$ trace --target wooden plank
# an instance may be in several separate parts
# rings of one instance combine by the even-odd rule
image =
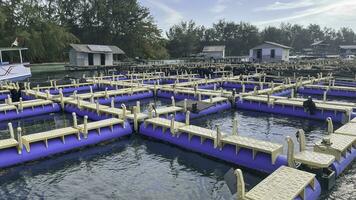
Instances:
[[[296,169],[284,166],[282,166],[275,171],[247,193],[245,197],[250,200],[292,200],[299,196],[304,200],[304,192],[306,187],[311,184],[314,189],[314,181],[315,175],[308,172],[301,171]]]
[[[334,132],[336,133],[334,134],[340,134],[344,135],[355,136],[356,138],[356,125],[355,120],[356,118],[354,118],[354,119],[350,121],[352,122],[346,124],[342,126]]]
[[[310,151],[301,151],[303,152],[299,152],[294,155],[294,160],[303,164],[305,164],[314,168],[327,168],[334,162],[335,158],[334,156],[326,154]]]
[[[228,101],[228,98],[222,97],[215,97],[211,99],[207,99],[201,101],[203,102],[210,103],[216,103]]]
[[[173,113],[179,112],[183,110],[183,108],[174,106],[171,106],[167,107],[161,107],[156,109],[156,114],[161,115]]]
[[[6,111],[17,110],[17,107],[13,105],[1,104],[0,107],[0,112],[4,111],[6,114]]]
[[[186,126],[180,127],[177,129],[181,132],[183,132],[197,136],[205,138],[212,139],[216,138],[216,131],[214,131],[210,129],[203,128],[198,126],[190,125]]]
[[[4,149],[8,148],[15,147],[19,144],[18,143],[15,139],[9,138],[11,139],[6,139],[0,140],[0,149]]]
[[[122,119],[114,118],[109,118],[111,119],[107,119],[93,122],[88,123],[87,126],[88,131],[91,130],[98,129],[106,127],[110,127],[112,129],[113,126],[119,124],[124,124],[124,121]],[[78,128],[82,131],[84,131],[84,124],[80,124],[82,125],[78,125]]]
[[[65,142],[64,137],[65,136],[75,134],[77,135],[78,139],[80,138],[79,134],[79,130],[75,128],[71,127],[67,127],[65,128],[57,129],[44,132],[37,133],[23,136],[21,138],[23,143],[26,148],[27,152],[30,152],[30,144],[36,142],[44,141],[46,145],[47,148],[48,146],[48,140],[51,139],[58,138],[62,138],[62,141]]]
[[[356,137],[352,136],[337,134],[330,134],[330,135],[326,137],[329,138],[332,145],[328,146],[327,146],[321,143],[321,141],[317,142],[314,147],[314,151],[317,152],[323,153],[335,156],[336,160],[339,161],[341,160],[341,157],[345,155],[347,151],[350,151],[353,146],[356,146]]]
[[[236,153],[237,152],[240,147],[250,149],[254,152],[254,154],[258,152],[263,152],[271,155],[271,160],[273,165],[274,164],[276,160],[277,156],[283,152],[283,145],[275,143],[259,140],[253,139],[253,138],[235,135],[232,135],[224,137],[221,140],[222,144],[226,143],[227,144],[235,145],[237,149]]]

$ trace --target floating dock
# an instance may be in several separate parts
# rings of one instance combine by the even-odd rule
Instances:
[[[11,123],[8,124],[9,139],[0,140],[0,167],[2,168],[45,157],[70,150],[122,137],[135,133],[173,144],[180,147],[270,175],[250,191],[245,193],[243,187],[238,188],[241,199],[317,199],[321,189],[330,189],[339,175],[356,159],[356,138],[355,103],[328,101],[326,95],[340,95],[350,98],[356,90],[351,83],[339,87],[332,76],[323,77],[320,73],[316,78],[294,77],[276,78],[274,82],[265,80],[273,78],[263,73],[235,76],[229,72],[218,73],[221,77],[201,77],[197,74],[187,73],[172,75],[161,72],[150,73],[128,73],[124,75],[89,77],[82,83],[73,80],[71,84],[60,85],[53,79],[49,85],[31,87],[30,83],[25,83],[21,99],[17,102],[12,102],[10,90],[20,91],[19,83],[7,83],[0,85],[0,100],[4,101],[0,106],[0,122],[63,111],[73,115],[73,125],[71,126],[23,136],[21,128],[14,130]],[[219,127],[213,130],[191,124],[190,120],[231,109],[242,109],[300,117],[308,119],[327,120],[328,126],[328,134],[314,145],[312,149],[306,149],[304,131],[298,131],[299,151],[294,151],[294,142],[287,136],[287,146],[239,135],[237,120],[233,120],[233,132],[227,133]],[[323,100],[314,100],[316,108],[315,113],[309,113],[302,104],[306,99],[295,97],[297,92],[323,95]],[[156,108],[152,105],[148,105],[148,111],[142,112],[139,100],[147,98],[171,98],[171,105]],[[127,108],[125,103],[129,101],[137,101],[133,108]],[[332,121],[343,125],[334,131]],[[243,183],[241,171],[237,171],[239,182]],[[83,124],[77,124],[77,117],[83,118]],[[285,147],[288,154],[282,153]]]

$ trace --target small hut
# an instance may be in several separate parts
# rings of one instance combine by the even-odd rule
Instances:
[[[116,57],[117,59],[118,55],[123,55],[126,53],[118,47],[117,46],[103,45],[81,44],[70,44],[69,59],[70,60],[69,65],[72,66],[84,67],[89,66],[94,66],[98,67],[103,66],[111,66],[115,65],[113,63]]]

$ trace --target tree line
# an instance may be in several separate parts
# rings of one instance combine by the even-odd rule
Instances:
[[[165,33],[159,29],[148,9],[140,4],[137,0],[11,0],[0,0],[0,46],[7,48],[16,37],[20,45],[29,48],[28,57],[31,62],[42,62],[63,61],[68,59],[67,51],[69,43],[100,44],[116,45],[123,49],[130,58],[158,59],[186,57],[199,52],[206,45],[226,45],[226,55],[247,55],[250,48],[257,45],[263,41],[271,41],[290,46],[297,52],[309,47],[312,42],[319,40],[325,40],[334,48],[341,44],[356,44],[356,36],[353,30],[349,28],[343,28],[336,30],[327,27],[323,28],[316,24],[312,24],[306,27],[295,24],[282,24],[278,27],[270,26],[260,30],[257,26],[244,22],[233,22],[221,20],[213,24],[211,28],[198,25],[192,21],[182,22],[173,26]]]
[[[188,56],[192,54],[200,52],[205,45],[226,45],[226,55],[234,56],[247,55],[250,48],[252,48],[264,41],[270,41],[275,42],[292,47],[294,53],[301,53],[306,48],[310,48],[311,44],[317,41],[324,41],[330,45],[329,49],[336,51],[340,45],[347,44],[356,44],[356,35],[352,29],[344,27],[339,30],[335,30],[331,28],[325,27],[323,28],[316,24],[311,24],[306,27],[296,24],[282,23],[279,27],[269,26],[261,30],[259,30],[257,26],[243,22],[236,23],[223,20],[220,20],[209,28],[196,24],[194,21],[182,22],[170,28],[167,34],[168,41],[167,48],[171,56],[176,57],[181,57]]]
[[[165,47],[165,41],[161,36],[161,32],[153,20],[148,9],[142,6],[135,0],[31,0],[0,0],[0,46],[8,47],[17,36],[20,45],[29,48],[28,57],[33,62],[60,61],[67,59],[68,55],[64,53],[68,47],[68,43],[101,44],[116,45],[123,49],[129,57],[136,57],[158,59],[168,57],[168,53]]]

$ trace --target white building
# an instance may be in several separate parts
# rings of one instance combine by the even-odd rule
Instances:
[[[70,66],[113,66],[114,56],[117,55],[121,55],[126,54],[121,49],[115,46],[98,45],[76,44],[70,44],[71,48],[69,52],[69,53]]]
[[[351,55],[356,55],[356,45],[340,45],[340,55],[344,57]]]
[[[221,59],[225,58],[225,46],[205,46],[203,49],[202,54],[205,58],[212,59]]]
[[[250,50],[249,54],[249,58],[251,62],[274,62],[289,61],[289,54],[291,47],[272,42],[266,41],[264,43],[255,47],[251,49]]]

